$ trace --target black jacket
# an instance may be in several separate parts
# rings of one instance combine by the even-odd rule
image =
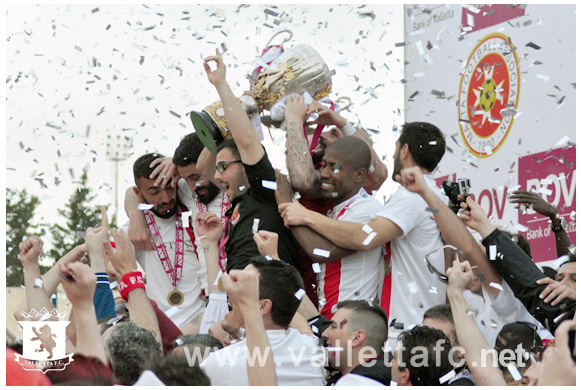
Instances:
[[[349,373],[360,375],[377,381],[389,387],[391,380],[391,368],[386,365],[385,356],[383,353],[376,358],[371,360],[366,363],[366,367],[359,365],[353,368],[353,370]],[[333,385],[340,379],[342,375],[338,373],[329,378],[327,385]]]
[[[545,303],[539,297],[540,293],[545,289],[547,285],[540,285],[535,282],[545,277],[531,259],[512,241],[510,237],[496,228],[492,233],[482,241],[488,255],[490,245],[496,245],[497,257],[492,263],[495,268],[511,288],[515,295],[532,315],[554,334],[555,330],[562,321],[573,318],[576,308],[576,302],[570,299],[565,299],[558,306],[553,306],[549,303]]]

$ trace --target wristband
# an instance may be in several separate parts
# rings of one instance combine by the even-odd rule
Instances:
[[[118,289],[120,293],[122,299],[127,302],[128,300],[128,293],[134,289],[141,288],[145,289],[145,285],[143,281],[143,277],[141,271],[135,271],[124,274],[119,281],[119,285]]]
[[[348,121],[347,121],[346,125],[340,128],[340,130],[345,136],[349,136],[353,135],[356,131],[355,127]]]

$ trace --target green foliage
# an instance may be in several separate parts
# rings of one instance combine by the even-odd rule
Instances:
[[[53,238],[52,243],[52,248],[48,254],[55,262],[77,245],[84,243],[84,234],[87,228],[91,227],[95,227],[101,222],[100,208],[89,206],[96,196],[87,185],[87,172],[85,171],[80,179],[80,183],[77,189],[70,198],[64,210],[58,209],[58,214],[65,218],[66,222],[64,226],[60,224],[55,224],[51,230]]]
[[[7,188],[6,191],[7,196],[6,201],[6,270],[7,286],[20,286],[24,284],[22,265],[19,256],[19,250],[18,246],[25,236],[37,234],[38,225],[33,225],[32,222],[36,208],[40,205],[40,200],[34,195],[29,196],[26,190],[19,191]]]

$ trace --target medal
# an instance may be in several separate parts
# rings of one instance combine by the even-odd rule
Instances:
[[[182,304],[184,299],[184,297],[183,293],[178,290],[175,287],[168,295],[167,299],[169,304],[172,306],[178,306]]]

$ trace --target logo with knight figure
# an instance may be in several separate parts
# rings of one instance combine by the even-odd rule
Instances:
[[[508,37],[499,33],[493,33],[482,38],[473,50],[470,55],[460,81],[460,86],[458,110],[460,131],[464,141],[472,154],[480,158],[486,158],[497,152],[507,138],[517,112],[520,88],[520,70],[516,48]]]
[[[18,321],[23,330],[23,355],[16,354],[16,361],[22,365],[25,370],[46,372],[47,371],[57,371],[64,370],[67,365],[73,361],[72,354],[66,354],[66,327],[71,322],[63,320],[67,313],[58,313],[55,308],[50,312],[43,308],[39,311],[32,309],[30,313],[23,312],[26,321]]]

